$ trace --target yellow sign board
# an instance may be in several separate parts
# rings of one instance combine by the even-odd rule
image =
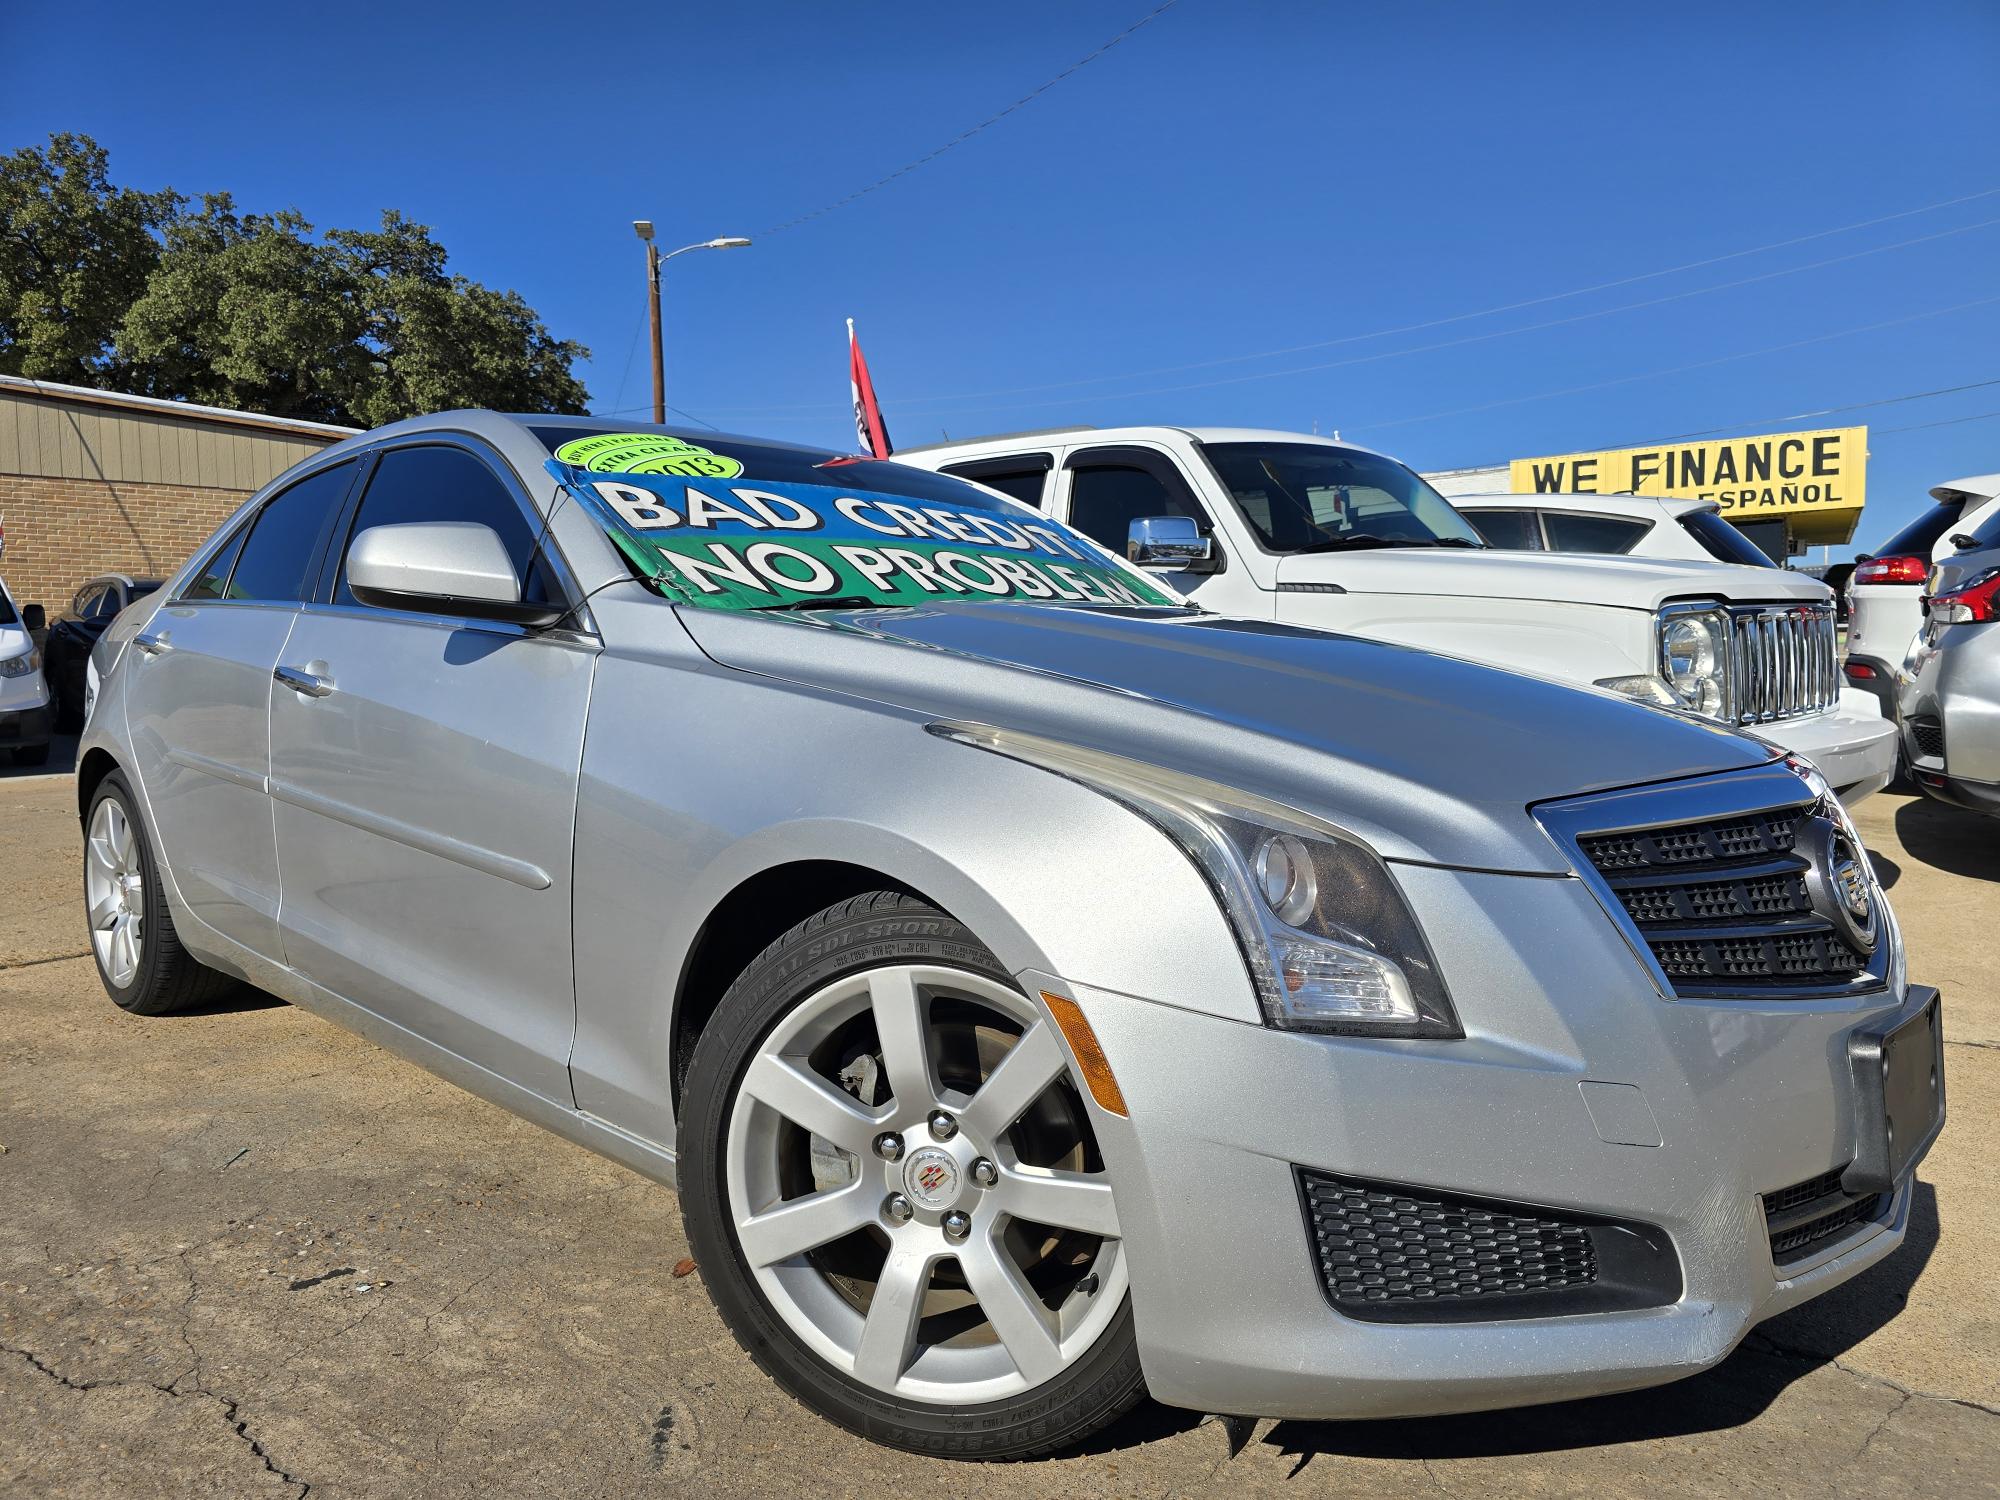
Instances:
[[[1717,502],[1725,518],[1739,523],[1763,518],[1786,519],[1832,511],[1857,511],[1865,504],[1866,426],[1516,459],[1510,465],[1510,489],[1516,493],[1622,493],[1704,499]]]

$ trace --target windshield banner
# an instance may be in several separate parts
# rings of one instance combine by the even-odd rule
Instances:
[[[746,485],[657,474],[605,474],[551,461],[549,471],[598,516],[615,544],[656,587],[676,601],[709,607],[751,609],[818,599],[852,601],[852,606],[911,604],[947,598],[1172,606],[1181,602],[1073,531],[1020,513],[943,506],[871,491],[782,482]]]

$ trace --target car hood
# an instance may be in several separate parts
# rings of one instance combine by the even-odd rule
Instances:
[[[1748,738],[1618,697],[1393,645],[1265,622],[1178,611],[1087,609],[992,603],[783,615],[685,608],[678,612],[702,650],[722,665],[894,705],[922,716],[1023,730],[1194,774],[1301,808],[1348,828],[1388,857],[1484,869],[1563,873],[1569,867],[1525,809],[1543,799],[1760,764],[1773,752]]]
[[[1277,584],[1335,584],[1349,592],[1530,600],[1601,605],[1652,611],[1669,602],[1694,598],[1718,598],[1731,601],[1827,602],[1831,592],[1815,579],[1785,570],[1695,560],[1630,558],[1580,554],[1416,547],[1282,556],[1278,563]]]

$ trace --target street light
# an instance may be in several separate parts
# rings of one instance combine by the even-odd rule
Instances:
[[[647,220],[632,221],[635,233],[646,245],[653,381],[653,421],[659,424],[665,423],[664,374],[661,311],[661,264],[675,256],[695,250],[745,248],[753,243],[748,237],[721,237],[688,245],[664,254],[657,249],[654,222]]]

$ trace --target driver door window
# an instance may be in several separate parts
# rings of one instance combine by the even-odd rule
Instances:
[[[1207,531],[1210,519],[1183,486],[1169,484],[1159,473],[1133,464],[1073,464],[1070,479],[1069,524],[1122,559],[1126,554],[1131,521],[1150,516],[1190,516]]]

